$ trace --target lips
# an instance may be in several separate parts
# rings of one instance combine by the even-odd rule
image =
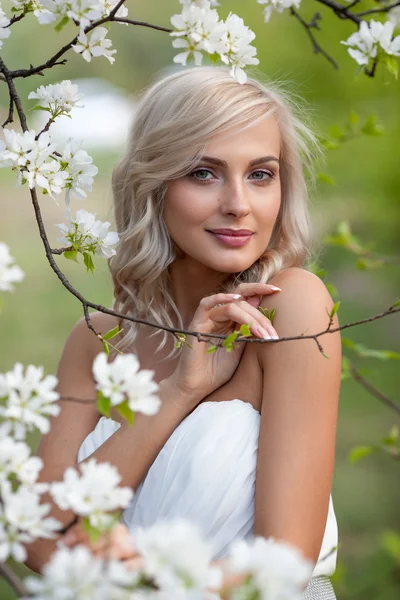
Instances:
[[[232,236],[248,236],[253,234],[253,232],[249,230],[245,229],[236,230],[225,228],[221,228],[223,229],[206,230],[211,233]]]
[[[239,247],[244,245],[249,242],[253,232],[249,232],[244,235],[239,235],[234,231],[235,235],[232,235],[232,230],[224,230],[226,231],[230,231],[229,235],[220,233],[215,230],[214,231],[206,230],[208,233],[220,242],[226,245],[233,247]]]

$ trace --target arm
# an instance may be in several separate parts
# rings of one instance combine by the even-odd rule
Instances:
[[[137,413],[133,427],[123,422],[119,430],[92,454],[99,462],[108,461],[116,466],[122,477],[121,486],[129,486],[135,489],[144,477],[165,442],[186,414],[185,404],[184,400],[166,379],[160,383],[159,394],[162,404],[159,412],[153,416],[147,416]],[[37,454],[42,458],[44,465],[40,475],[40,481],[50,481],[61,480],[67,467],[76,465],[78,449],[85,438],[94,428],[100,416],[94,402],[86,404],[60,400],[61,411],[58,417],[52,419],[50,432],[41,439]],[[57,389],[62,396],[89,399],[96,399],[95,385],[92,375],[92,363],[95,355],[102,350],[102,345],[88,329],[83,319],[76,324],[68,338],[62,354],[57,374],[59,381]],[[57,546],[55,540],[39,540],[27,545],[28,558],[26,562],[27,566],[39,572]],[[71,522],[74,517],[73,511],[61,511],[52,501],[50,495],[44,495],[43,502],[49,502],[53,508],[51,514],[65,525]],[[95,314],[92,318],[95,328],[102,333],[113,327],[115,323],[105,322],[102,314]]]
[[[314,340],[299,340],[259,345],[259,359],[263,374],[263,397],[256,481],[255,510],[255,534],[283,540],[296,546],[315,564],[318,560],[326,523],[334,467],[336,428],[341,375],[341,350],[340,331],[318,338],[328,359],[321,354]],[[333,302],[323,282],[316,276],[300,268],[290,268],[277,275],[272,282],[282,288],[280,295],[264,297],[261,306],[277,309],[274,324],[281,337],[317,333],[327,328]],[[336,315],[331,328],[339,326]]]

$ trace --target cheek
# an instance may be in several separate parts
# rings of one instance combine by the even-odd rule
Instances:
[[[198,225],[207,219],[209,213],[213,211],[214,207],[212,199],[205,194],[193,189],[193,186],[187,185],[183,182],[176,182],[169,187],[165,197],[164,206],[164,219],[168,229],[171,233],[176,232],[182,234],[185,230],[181,228]]]

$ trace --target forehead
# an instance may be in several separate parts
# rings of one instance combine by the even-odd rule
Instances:
[[[244,129],[241,127],[232,127],[227,131],[217,134],[206,147],[204,153],[206,155],[211,155],[225,160],[230,157],[241,158],[248,160],[271,154],[279,157],[281,144],[279,127],[277,121],[273,115],[269,115],[267,118],[257,124],[248,126]]]

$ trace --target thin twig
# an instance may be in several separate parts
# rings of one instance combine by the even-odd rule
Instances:
[[[28,596],[28,592],[20,579],[13,571],[10,566],[3,562],[0,562],[0,574],[8,583],[12,589],[17,595],[19,598]]]
[[[384,394],[378,389],[366,380],[357,370],[352,362],[350,362],[350,371],[352,378],[368,391],[371,395],[375,397],[393,410],[400,415],[400,405]]]
[[[362,19],[358,16],[350,11],[348,6],[341,5],[333,0],[315,0],[318,2],[332,9],[337,16],[342,19],[346,19],[350,20],[359,25]]]
[[[400,0],[395,1],[391,4],[381,8],[371,9],[358,13],[356,13],[358,17],[362,17],[367,15],[381,13],[385,13],[398,6],[400,6]]]
[[[320,18],[319,13],[316,13],[310,23],[307,23],[296,10],[291,7],[290,10],[291,15],[295,17],[303,26],[312,44],[314,53],[318,54],[319,53],[323,56],[332,64],[335,69],[338,69],[339,67],[336,61],[320,46],[312,32],[311,28],[319,29],[317,22]]]

